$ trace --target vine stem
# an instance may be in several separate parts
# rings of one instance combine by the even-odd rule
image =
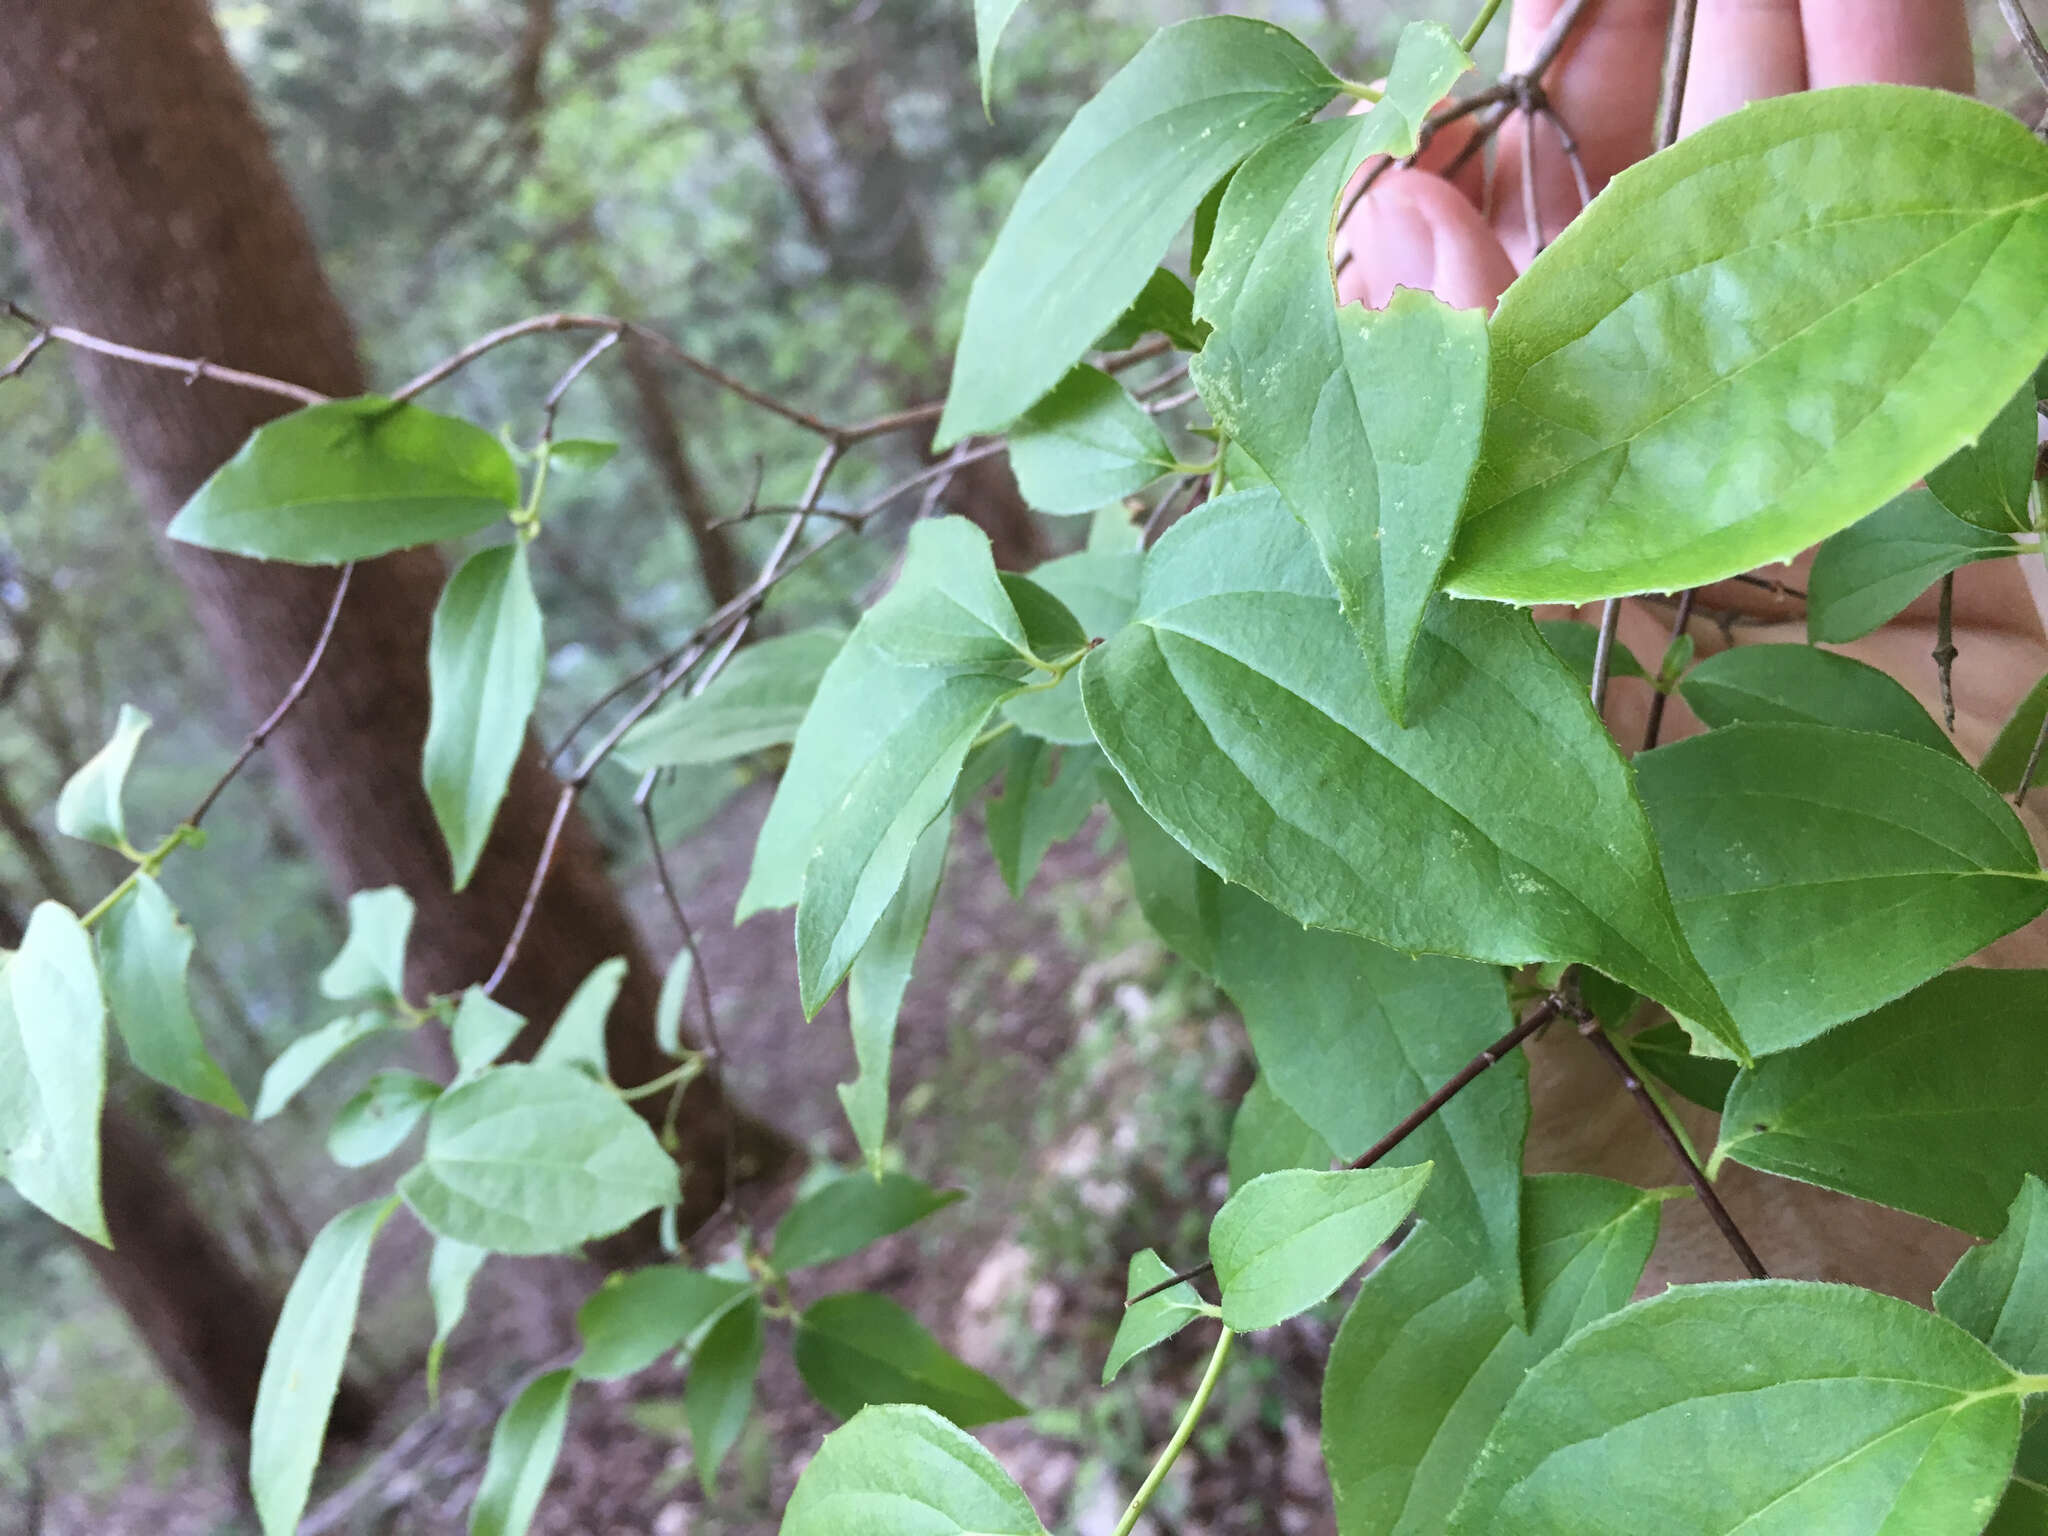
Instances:
[[[1125,1510],[1111,1536],[1129,1536],[1188,1443],[1211,1398],[1231,1353],[1236,1334],[1226,1326],[1221,1332],[1204,1374],[1173,1435],[1162,1449],[1152,1468]]]

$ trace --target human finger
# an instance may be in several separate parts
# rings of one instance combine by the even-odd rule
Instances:
[[[1974,89],[1974,70],[1964,0],[1805,0],[1802,13],[1808,84],[1814,88],[1862,82],[1886,82],[1927,86],[1965,93]]]
[[[1699,0],[1680,123],[1680,134],[1689,133],[1751,101],[1800,91],[1808,84],[1800,0]]]
[[[1339,229],[1336,244],[1339,263],[1335,285],[1339,304],[1360,301],[1373,308],[1384,307],[1396,286],[1427,290],[1457,308],[1491,308],[1515,275],[1514,266],[1473,203],[1449,183],[1427,171],[1395,167],[1382,174]]]

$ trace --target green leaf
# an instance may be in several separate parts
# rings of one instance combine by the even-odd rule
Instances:
[[[1513,1024],[1500,970],[1442,956],[1409,956],[1345,934],[1303,928],[1238,886],[1221,891],[1217,979],[1242,1014],[1264,1083],[1346,1163],[1360,1155]],[[1500,1302],[1517,1322],[1524,1316],[1519,1251],[1522,1152],[1529,1116],[1526,1062],[1515,1052],[1472,1084],[1405,1144],[1404,1155],[1433,1163],[1435,1171],[1419,1209],[1495,1284]]]
[[[873,1403],[917,1403],[932,1409],[965,1428],[1015,1417],[1028,1411],[994,1381],[950,1355],[912,1316],[890,1299],[864,1291],[830,1294],[809,1306],[798,1319],[793,1345],[795,1365],[810,1393],[832,1413],[847,1419]]]
[[[1363,119],[1338,119],[1294,128],[1252,156],[1232,177],[1197,294],[1197,313],[1215,328],[1190,370],[1219,426],[1260,465],[1311,533],[1392,714],[1403,717],[1408,665],[1422,617],[1450,551],[1466,489],[1478,457],[1486,407],[1487,327],[1483,311],[1455,311],[1421,290],[1398,290],[1386,310],[1337,309],[1331,276],[1330,241],[1338,197],[1366,155],[1413,153],[1419,120],[1472,62],[1441,25],[1417,22],[1405,29],[1384,97]]]
[[[1952,742],[1915,698],[1891,676],[1861,661],[1803,644],[1760,644],[1735,647],[1700,662],[1686,676],[1679,691],[1697,716],[1711,728],[1746,722],[1827,725],[1894,736],[1954,757],[1958,755]]]
[[[1190,1284],[1183,1282],[1125,1307],[1102,1372],[1101,1384],[1107,1387],[1132,1359],[1170,1338],[1204,1314],[1206,1306]],[[1133,1255],[1128,1268],[1126,1296],[1135,1298],[1175,1273],[1150,1247]]]
[[[19,952],[0,958],[0,1173],[26,1200],[81,1235],[111,1247],[101,1201],[100,1121],[105,1095],[104,1008],[88,935],[71,911],[45,900],[32,911]]]
[[[1625,172],[1506,291],[1490,326],[1493,361],[1485,448],[1446,585],[1452,592],[1521,602],[1574,601],[1700,585],[1792,556],[1897,495],[1973,437],[2048,352],[2048,151],[2007,115],[1953,93],[1868,84],[1778,97],[1726,116]]]
[[[550,464],[582,472],[591,472],[604,466],[617,454],[619,444],[611,441],[583,438],[556,439],[547,446]]]
[[[1845,1286],[1787,1281],[1679,1286],[1590,1325],[1531,1370],[1497,1424],[1447,1529],[1456,1536],[1513,1531],[1519,1536],[1631,1536],[1644,1531],[1684,1531],[1689,1536],[1791,1536],[1966,1531],[1984,1520],[2008,1479],[2020,1424],[2018,1381],[1962,1329],[1897,1299]]]
[[[426,1378],[430,1401],[437,1401],[440,1365],[447,1343],[465,1312],[472,1282],[489,1255],[486,1249],[441,1238],[433,1244],[428,1264],[428,1287],[436,1322],[435,1334],[426,1358]]]
[[[138,870],[133,888],[105,913],[96,929],[98,968],[108,1007],[133,1065],[144,1074],[188,1096],[241,1116],[248,1112],[238,1091],[208,1050],[189,1001],[186,977],[195,942],[156,880]]]
[[[250,1486],[265,1536],[288,1536],[298,1528],[321,1452],[328,1416],[340,1383],[372,1242],[398,1201],[388,1197],[359,1204],[336,1215],[313,1240],[285,1299],[265,1358],[250,1435]]]
[[[857,1071],[853,1082],[837,1085],[835,1090],[871,1172],[880,1173],[886,1142],[890,1076],[897,1021],[918,950],[927,928],[945,864],[952,819],[943,815],[924,830],[914,847],[902,883],[848,973],[847,1006]]]
[[[1981,1536],[2039,1536],[2048,1529],[2048,1487],[2017,1477],[2009,1485],[1990,1524],[1984,1527]]]
[[[1597,653],[1598,631],[1595,626],[1574,620],[1538,620],[1536,627],[1543,639],[1581,682],[1590,687]],[[1609,677],[1647,678],[1648,674],[1630,649],[1616,637],[1611,646],[1609,660]]]
[[[391,1030],[394,1026],[386,1015],[378,1012],[366,1012],[340,1016],[293,1040],[272,1062],[261,1083],[252,1118],[258,1121],[270,1119],[292,1101],[322,1070],[360,1041]]]
[[[1579,959],[1654,997],[1739,1051],[1735,1027],[1694,960],[1672,915],[1650,830],[1626,767],[1579,686],[1523,616],[1491,604],[1437,603],[1426,617],[1411,671],[1407,730],[1388,716],[1311,543],[1274,492],[1254,490],[1206,504],[1163,537],[1149,555],[1137,621],[1083,663],[1083,699],[1098,740],[1145,810],[1209,867],[1309,926],[1333,928],[1404,950],[1443,952],[1496,963]]]
[[[493,1432],[486,1468],[471,1511],[469,1536],[525,1536],[554,1470],[564,1436],[570,1402],[577,1377],[572,1369],[558,1369],[534,1378],[502,1414]]]
[[[456,1061],[458,1081],[473,1078],[501,1055],[525,1026],[523,1017],[493,1000],[480,986],[473,985],[465,990],[456,1008],[450,1031],[451,1048]]]
[[[1639,1067],[1692,1102],[1719,1112],[1739,1070],[1733,1062],[1695,1054],[1682,1028],[1668,1020],[1628,1038],[1625,1045]]]
[[[1927,489],[1955,516],[1983,528],[2000,533],[2030,533],[2029,493],[2032,487],[2038,449],[2038,411],[2031,377],[1983,430],[1980,436],[1926,475]]]
[[[321,994],[331,1000],[391,1002],[403,999],[405,952],[414,914],[413,900],[403,889],[393,886],[356,892],[348,901],[349,930],[342,949],[318,977]]]
[[[2018,704],[1979,764],[1980,775],[1995,789],[2004,794],[2016,794],[2041,731],[2043,716],[2048,713],[2048,676],[2044,676]],[[2036,765],[2029,789],[2048,781],[2048,752],[2044,752],[2041,762]]]
[[[1052,389],[1139,292],[1202,197],[1241,159],[1281,130],[1324,107],[1336,93],[1337,82],[1310,51],[1277,26],[1240,17],[1200,17],[1159,31],[1072,120],[1024,186],[970,292],[949,398],[933,446],[941,450],[969,435],[1003,429]]]
[[[1687,936],[1758,1056],[1787,1049],[1896,997],[2048,908],[2048,884],[2020,821],[1974,773],[1953,758],[1889,736],[1806,724],[1732,725],[1636,758],[1637,781],[1657,832],[1669,887]]]
[[[1515,1325],[1461,1248],[1425,1220],[1365,1281],[1333,1343],[1324,1377],[1322,1435],[1340,1536],[1436,1536],[1490,1429],[1528,1369],[1582,1326],[1627,1304],[1658,1234],[1660,1195],[1584,1175],[1542,1175],[1527,1181],[1522,1232],[1531,1303],[1528,1332]]]
[[[1266,1173],[1292,1168],[1327,1169],[1336,1158],[1330,1146],[1259,1077],[1255,1078],[1234,1116],[1227,1153],[1228,1182],[1233,1190]]]
[[[1909,1211],[1985,1237],[2001,1229],[2026,1173],[2048,1174],[2048,1059],[2039,1048],[2041,1019],[2048,1014],[2048,972],[1963,968],[1943,975],[1888,1006],[1738,1076],[1728,1098],[1714,1164],[1725,1158]]]
[[[1200,349],[1209,334],[1209,327],[1193,318],[1194,296],[1186,280],[1166,267],[1159,267],[1147,278],[1144,286],[1109,329],[1096,339],[1095,351],[1118,351],[1135,345],[1148,334],[1163,334],[1176,348],[1191,352]]]
[[[694,1466],[707,1498],[715,1498],[718,1471],[743,1430],[752,1409],[756,1381],[766,1345],[760,1298],[750,1296],[714,1323],[693,1355],[685,1391],[685,1406],[689,1425]]]
[[[166,530],[173,539],[217,551],[304,564],[339,564],[470,535],[491,526],[520,503],[518,472],[502,442],[469,423],[374,395],[312,405],[263,426],[187,502]]]
[[[1415,1166],[1326,1172],[1288,1170],[1265,1174],[1232,1193],[1210,1225],[1210,1255],[1222,1293],[1223,1322],[1237,1332],[1272,1327],[1323,1301],[1342,1285],[1411,1213],[1431,1173],[1430,1163]]]
[[[1083,514],[1136,492],[1174,468],[1176,460],[1157,423],[1114,379],[1094,367],[1077,366],[1047,395],[1020,418],[1009,434],[1011,466],[1027,504],[1044,514]]]
[[[779,1536],[941,1536],[1047,1536],[1026,1497],[991,1454],[973,1438],[927,1408],[908,1404],[869,1407],[826,1438],[803,1472],[783,1516]]]
[[[757,843],[754,862],[736,917],[796,900],[800,988],[806,1012],[814,1014],[845,973],[900,887],[919,838],[946,807],[967,752],[994,709],[1024,687],[1030,646],[1010,590],[996,574],[984,535],[960,518],[918,524],[897,586],[868,612],[825,674]]]
[[[1034,569],[1031,581],[1060,601],[1071,613],[1087,637],[1108,637],[1125,627],[1135,609],[1143,558],[1132,552],[1085,552],[1052,560]],[[1026,733],[1062,745],[1092,745],[1094,740],[1082,706],[1078,669],[1070,672],[1051,688],[1022,693],[1004,706],[1004,715]]]
[[[423,757],[423,784],[450,854],[453,890],[462,891],[473,875],[525,742],[528,723],[540,691],[546,660],[542,613],[534,593],[525,543],[517,541],[476,552],[450,579],[435,610],[428,656],[432,708]]]
[[[682,1019],[695,965],[693,950],[686,946],[676,953],[665,973],[657,998],[653,1028],[656,1045],[665,1055],[679,1059],[686,1054],[682,1031]]]
[[[991,110],[994,69],[1001,35],[1023,0],[975,0],[974,11],[981,98],[986,116]]]
[[[108,742],[67,780],[58,797],[54,819],[58,832],[127,853],[133,853],[126,829],[123,801],[124,784],[141,739],[152,723],[150,716],[125,703],[120,707],[115,730]]]
[[[1857,523],[1825,540],[1816,551],[1808,580],[1808,636],[1813,642],[1844,643],[1858,639],[1890,621],[1942,577],[1973,562],[2016,554],[2018,546],[2006,535],[1992,533],[1955,518],[1926,490],[1907,491]]]
[[[680,1265],[659,1265],[611,1275],[576,1314],[584,1348],[574,1367],[586,1379],[614,1380],[640,1372],[666,1353],[675,1350],[754,1293],[746,1282],[711,1275]]]
[[[1983,1342],[2000,1359],[2017,1370],[2038,1373],[2048,1369],[2048,1187],[2032,1172],[2026,1174],[2010,1207],[2004,1231],[1994,1241],[1967,1251],[1933,1295],[1936,1310]]]
[[[504,1253],[555,1253],[621,1229],[639,1217],[680,1198],[677,1169],[649,1129],[616,1094],[575,1070],[529,1065],[497,1066],[442,1095],[431,1112],[423,1160],[399,1182],[399,1193],[433,1234]]]
[[[338,1112],[326,1142],[329,1155],[344,1167],[362,1167],[388,1156],[402,1144],[442,1092],[440,1084],[408,1071],[380,1072]]]
[[[739,651],[701,694],[674,697],[627,732],[617,748],[620,759],[635,769],[720,763],[794,741],[825,671],[846,641],[844,630],[819,626],[758,642]]]
[[[889,1173],[876,1176],[862,1170],[835,1176],[798,1201],[777,1225],[770,1261],[778,1273],[787,1274],[850,1256],[878,1239],[905,1228],[964,1198],[962,1190],[936,1190],[905,1174]]]
[[[1104,763],[1099,751],[1089,747],[1061,748],[1034,737],[1019,735],[1008,746],[1002,794],[989,799],[983,823],[998,867],[1012,895],[1021,899],[1050,848],[1076,835],[1100,798],[1099,775]]]
[[[627,960],[615,956],[600,963],[587,974],[563,1008],[533,1060],[535,1066],[584,1068],[600,1079],[608,1075],[606,1024],[628,972]]]
[[[1220,920],[1218,910],[1224,883],[1150,816],[1116,773],[1104,771],[1101,786],[1124,835],[1135,894],[1147,920],[1170,950],[1211,978],[1217,970],[1216,948]]]

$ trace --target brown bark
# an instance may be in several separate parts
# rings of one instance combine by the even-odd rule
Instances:
[[[49,316],[144,347],[218,360],[343,396],[365,388],[352,335],[204,0],[0,0],[0,199]],[[418,992],[450,992],[489,973],[519,908],[557,789],[531,742],[469,889],[451,897],[446,856],[417,775],[429,706],[424,654],[445,567],[426,549],[368,562],[359,570],[327,664],[269,747],[337,890],[400,884],[416,897],[410,983]],[[664,1070],[649,1029],[658,981],[613,889],[588,824],[571,816],[527,941],[498,995],[542,1026],[594,964],[614,954],[632,961],[608,1041],[619,1081],[640,1083]],[[116,439],[137,497],[159,527],[253,429],[280,412],[280,401],[81,353],[74,360],[91,400]],[[205,633],[254,714],[279,698],[315,642],[335,574],[171,549]],[[723,1109],[699,1084],[680,1117],[687,1231],[713,1212],[723,1187]],[[785,1144],[750,1121],[739,1134],[741,1175],[781,1160]]]
[[[696,471],[671,405],[660,367],[643,344],[630,338],[620,350],[631,393],[636,435],[669,492],[696,552],[702,580],[712,609],[721,608],[741,591],[740,574],[733,548],[725,530],[717,526],[718,512],[713,498]]]

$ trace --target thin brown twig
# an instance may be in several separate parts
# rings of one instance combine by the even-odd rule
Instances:
[[[1672,146],[1678,135],[1696,28],[1697,0],[1677,0],[1670,29],[1663,75],[1655,148],[1660,151]]]
[[[1953,735],[1955,725],[1955,707],[1952,684],[1953,666],[1958,654],[1953,637],[1953,613],[1954,575],[1952,571],[1943,577],[1939,587],[1936,644],[1931,656],[1938,669],[1939,689],[1946,729]]]
[[[1473,1081],[1502,1060],[1567,1009],[1567,1000],[1561,993],[1553,992],[1503,1036],[1486,1047],[1368,1150],[1344,1166],[1351,1172],[1374,1166],[1425,1125]],[[1207,1262],[1175,1274],[1126,1300],[1127,1307],[1186,1281],[1196,1279],[1213,1271],[1213,1262]]]
[[[269,714],[247,737],[236,757],[206,792],[182,824],[196,829],[221,795],[281,724],[306,691],[326,655],[352,582],[355,567],[352,562],[342,568],[320,632],[302,668]]]
[[[1999,0],[2000,11],[2040,84],[2048,88],[2048,48],[2016,0]]]
[[[569,389],[605,353],[618,344],[622,333],[614,330],[605,332],[583,352],[550,389],[542,404],[543,427],[541,437],[542,443],[552,443],[559,409]]]
[[[1641,750],[1646,752],[1657,747],[1669,694],[1661,687],[1654,691],[1648,711]],[[1687,589],[1680,595],[1666,653],[1687,633],[1697,589]]]
[[[2044,711],[2042,723],[2037,733],[2014,797],[2015,808],[2024,806],[2026,794],[2034,781],[2035,773],[2043,756],[2044,746],[2048,746],[2048,711]]]
[[[43,323],[12,300],[3,305],[6,315],[35,329],[38,334],[0,377],[10,377],[23,370],[46,343],[57,342],[82,350],[151,368],[180,373],[191,383],[204,379],[286,398],[304,406],[325,403],[330,397],[318,391],[288,381],[220,365],[198,358],[182,357],[131,346],[65,325]]]
[[[581,786],[571,780],[562,786],[542,844],[534,876],[530,881],[512,930],[497,963],[482,989],[486,996],[493,994],[505,978],[516,958],[534,914],[562,832]]]
[[[1661,1141],[1667,1146],[1720,1232],[1752,1278],[1769,1279],[1767,1271],[1673,1125],[1594,1016],[1574,1001],[1568,1001],[1565,1008],[1577,1019],[1580,1033],[1616,1074]]]

